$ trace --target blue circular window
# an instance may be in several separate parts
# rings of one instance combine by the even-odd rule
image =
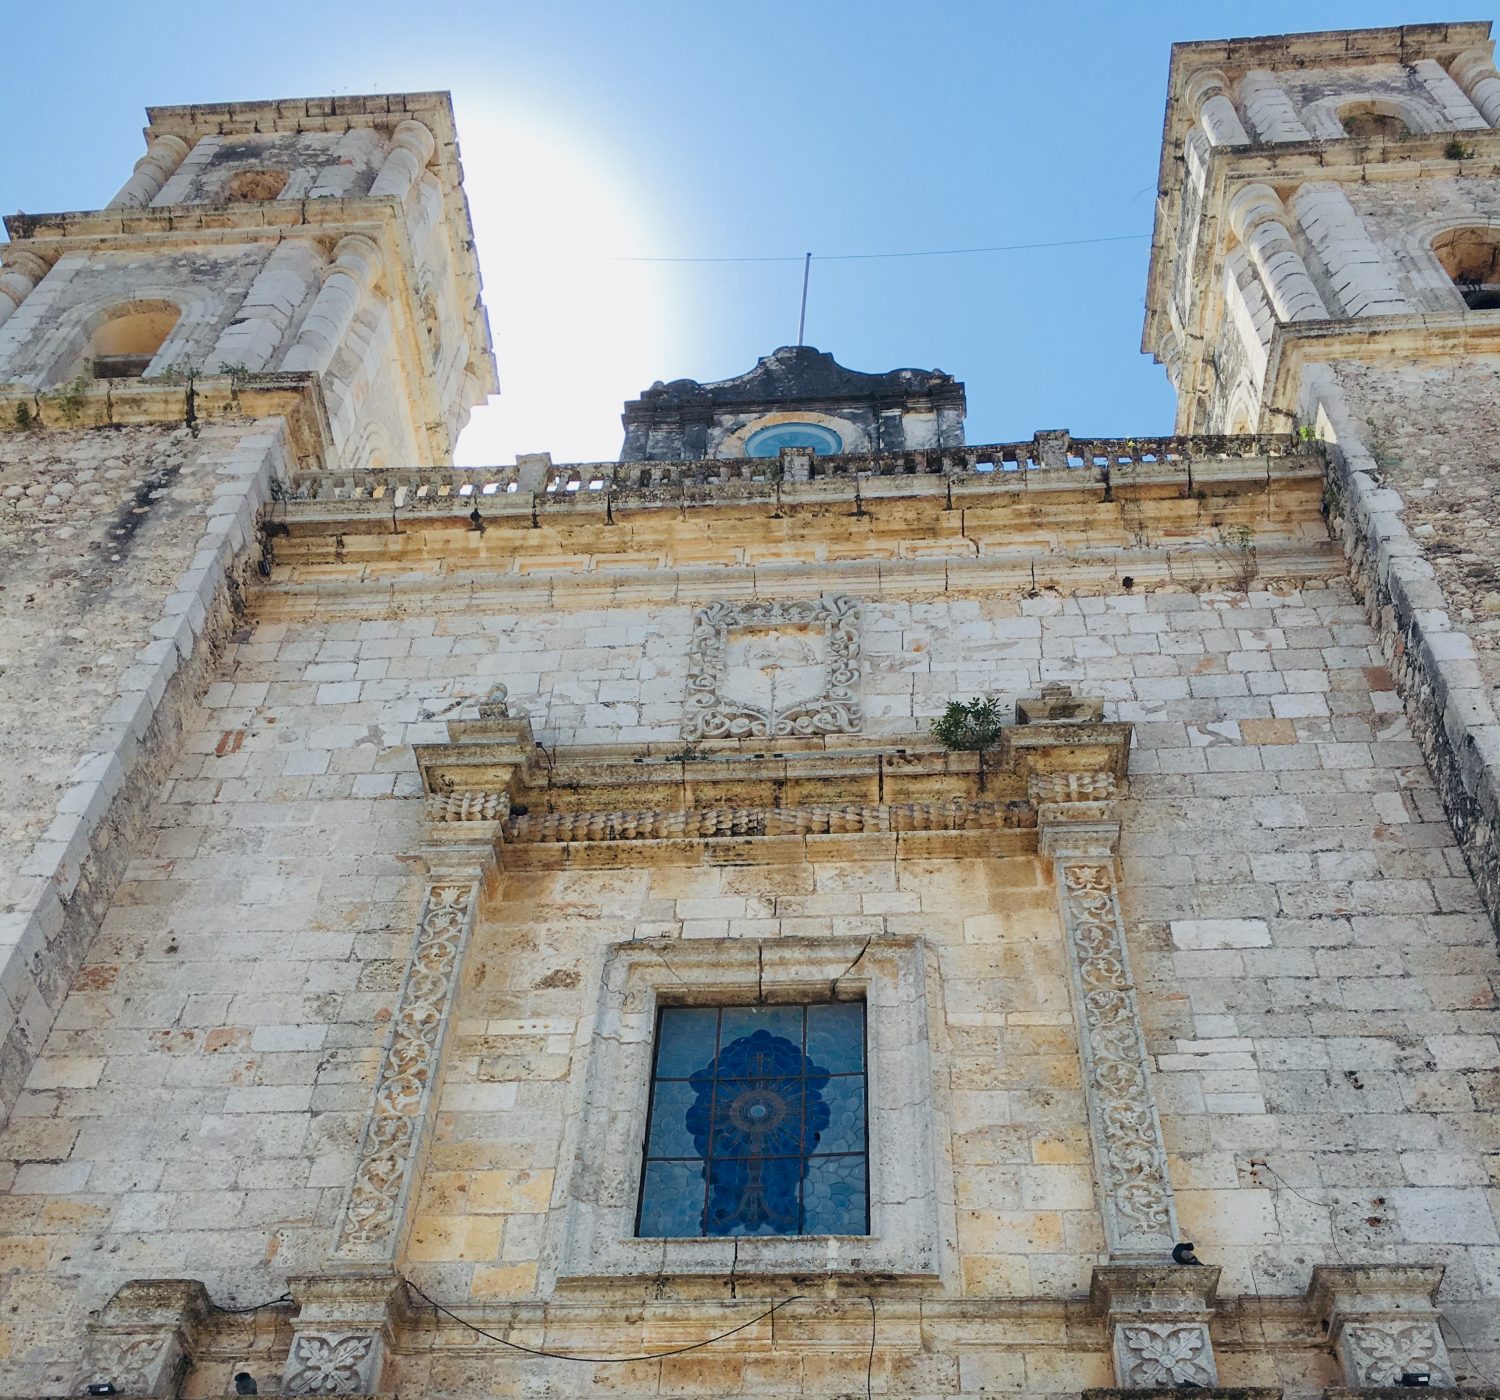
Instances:
[[[767,427],[754,432],[747,440],[745,450],[747,456],[761,458],[777,456],[783,448],[811,449],[815,455],[829,455],[841,453],[844,446],[839,435],[831,430],[816,424],[791,422]]]

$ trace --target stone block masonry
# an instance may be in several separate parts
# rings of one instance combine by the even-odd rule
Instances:
[[[7,773],[0,811],[0,1106],[11,1107],[125,869],[146,808],[173,762],[185,714],[214,666],[219,648],[237,625],[246,569],[259,552],[254,521],[284,463],[281,426],[215,425],[195,437],[187,428],[151,427],[0,435],[0,551],[8,561],[0,601],[0,711],[23,720],[0,729],[0,762]]]

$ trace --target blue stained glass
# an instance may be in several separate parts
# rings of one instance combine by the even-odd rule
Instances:
[[[670,1007],[662,1010],[659,1019],[656,1073],[657,1078],[687,1078],[715,1054],[716,1044],[717,1010],[704,1008]]]
[[[837,454],[843,450],[843,443],[839,434],[819,424],[794,422],[769,426],[753,433],[746,442],[745,452],[747,456],[756,458],[777,456],[783,448],[809,448],[817,455]]]
[[[833,1005],[664,1009],[659,1019],[656,1067],[638,1221],[641,1236],[792,1235],[814,1233],[864,1233],[867,1217],[863,1056],[864,1008],[860,1002]],[[831,1074],[824,1061],[846,1067],[843,1073]]]
[[[866,1169],[863,1155],[816,1157],[809,1160],[804,1195],[804,1215],[803,1232],[809,1234],[866,1234],[868,1229]]]
[[[700,1234],[704,1179],[704,1164],[700,1162],[648,1161],[645,1168],[638,1234],[645,1236],[690,1236]]]
[[[650,1158],[693,1158],[701,1156],[695,1147],[693,1137],[686,1124],[686,1115],[695,1098],[695,1090],[689,1081],[662,1081],[657,1084],[653,1094],[648,1152]]]
[[[809,1133],[809,1153],[861,1153],[865,1151],[865,1107],[864,1082],[861,1076],[837,1076],[830,1081],[826,1095],[830,1111],[828,1126],[816,1139]]]
[[[861,1071],[864,1067],[864,1004],[859,1002],[835,1002],[806,1007],[807,1041],[807,1055],[816,1064],[834,1074]]]

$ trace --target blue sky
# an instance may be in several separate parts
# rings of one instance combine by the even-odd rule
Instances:
[[[549,450],[557,460],[612,459],[619,450],[619,404],[656,379],[728,377],[795,336],[803,252],[814,252],[806,339],[853,368],[940,367],[967,382],[970,442],[1009,441],[1054,426],[1085,436],[1169,432],[1173,401],[1163,371],[1138,352],[1169,44],[1175,40],[1476,18],[1453,5],[1379,0],[1243,4],[959,1],[923,6],[889,0],[594,0],[590,2],[267,0],[237,10],[158,0],[146,9],[62,1],[46,9],[47,33],[10,55],[2,96],[8,139],[0,145],[0,207],[36,212],[100,206],[131,172],[146,105],[429,88],[453,91],[503,395],[476,416],[459,447],[460,462],[510,462],[517,452]],[[971,256],[818,261],[818,256],[1124,237],[1134,240]],[[782,257],[784,262],[638,262],[639,257]]]

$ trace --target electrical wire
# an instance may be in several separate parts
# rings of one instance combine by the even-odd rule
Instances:
[[[1464,1340],[1462,1334],[1455,1323],[1439,1311],[1437,1318],[1440,1329],[1445,1326],[1452,1332],[1455,1340],[1466,1358],[1470,1369],[1489,1386],[1493,1387],[1495,1383],[1489,1374],[1476,1363],[1473,1353]]]
[[[801,254],[793,256],[637,256],[625,255],[606,257],[602,261],[645,263],[771,263],[802,262],[809,256],[815,261],[841,261],[961,256],[1149,240],[1151,234],[1133,234],[961,248],[883,252],[831,254]]]
[[[544,1358],[599,1364],[619,1364],[645,1361],[674,1356],[697,1350],[728,1338],[768,1318],[789,1304],[804,1300],[806,1295],[796,1295],[783,1299],[761,1314],[723,1333],[685,1346],[657,1352],[630,1356],[602,1357],[563,1354],[518,1344],[480,1328],[437,1302],[409,1280],[403,1277],[402,1282],[409,1291],[432,1307],[435,1313],[448,1317],[474,1333],[508,1348]]]
[[[872,1400],[872,1379],[873,1363],[876,1345],[876,1303],[873,1295],[867,1295],[871,1313],[871,1322],[870,1345],[867,1360],[866,1385],[866,1392],[867,1400]]]
[[[294,1305],[295,1301],[291,1293],[285,1293],[278,1298],[254,1305],[241,1307],[217,1304],[210,1299],[209,1304],[215,1311],[227,1314],[247,1314],[274,1307]]]

